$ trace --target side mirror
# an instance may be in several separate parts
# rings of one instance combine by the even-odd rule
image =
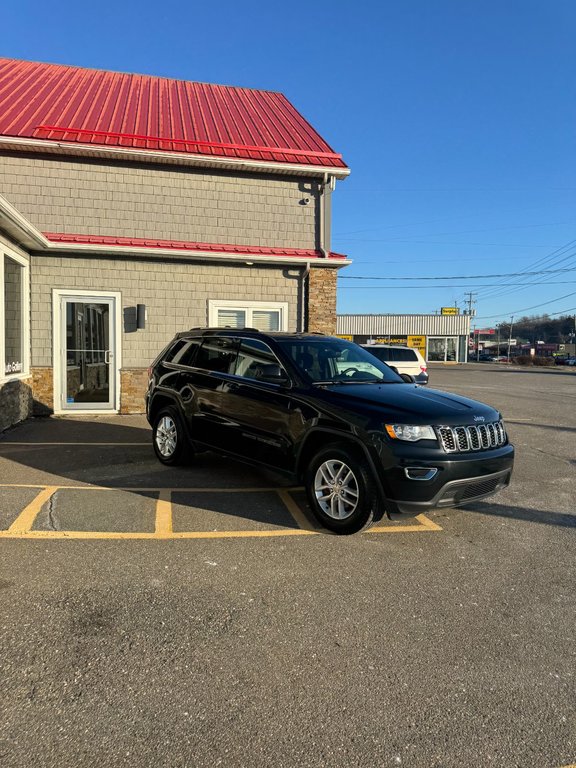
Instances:
[[[416,383],[415,377],[409,374],[405,373],[401,373],[399,374],[403,381],[407,383],[412,383],[412,384]]]

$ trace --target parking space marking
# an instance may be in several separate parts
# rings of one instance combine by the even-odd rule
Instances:
[[[42,507],[53,495],[58,490],[58,486],[48,486],[43,489],[25,508],[18,516],[8,529],[8,533],[13,534],[23,534],[29,531]]]
[[[169,535],[173,533],[172,514],[172,504],[171,499],[172,493],[169,489],[160,490],[156,508],[155,533],[159,535]]]
[[[406,525],[404,524],[393,527],[375,525],[366,531],[366,533],[384,533],[401,532],[399,533],[418,531],[441,531],[442,528],[423,514],[419,514],[414,519],[418,520],[419,524],[417,525]]]
[[[301,530],[317,533],[321,532],[319,528],[314,527],[310,520],[309,521],[288,491],[284,490],[277,490],[278,495]],[[300,489],[291,489],[295,491]]]
[[[263,538],[281,536],[316,535],[327,532],[313,524],[307,517],[291,495],[295,492],[301,492],[303,488],[178,488],[119,487],[84,485],[0,484],[0,489],[38,489],[39,493],[17,516],[7,530],[0,530],[0,538],[11,539],[124,539],[154,540],[187,539],[246,538]],[[89,531],[67,530],[54,531],[46,530],[31,530],[36,518],[42,508],[56,492],[65,490],[146,492],[158,494],[155,511],[155,532]],[[172,494],[180,492],[215,493],[272,492],[276,493],[296,523],[297,528],[281,528],[270,530],[173,531]],[[418,524],[376,525],[365,533],[397,533],[439,531],[443,529],[424,515],[415,516]]]
[[[48,446],[50,447],[55,446],[109,446],[127,447],[142,446],[151,447],[151,442],[39,442],[0,440],[0,448],[4,445],[21,446],[29,446],[34,448]]]

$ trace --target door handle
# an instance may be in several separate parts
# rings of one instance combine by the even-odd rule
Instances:
[[[113,353],[110,349],[105,351],[104,363],[108,365],[110,365],[111,361],[113,357]]]

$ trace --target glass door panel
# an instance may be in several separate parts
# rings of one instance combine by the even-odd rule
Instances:
[[[446,358],[446,338],[430,337],[428,340],[428,361],[439,361],[444,362]]]
[[[106,299],[91,301],[64,297],[62,310],[65,335],[65,370],[62,377],[63,397],[63,407],[67,409],[108,409],[114,406],[114,392],[115,372],[113,338],[114,299]]]

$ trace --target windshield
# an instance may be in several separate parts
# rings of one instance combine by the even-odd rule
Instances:
[[[390,367],[354,343],[332,337],[318,337],[320,338],[288,339],[277,340],[278,344],[304,374],[314,383],[335,383],[339,384],[354,383],[400,383],[404,381]]]

